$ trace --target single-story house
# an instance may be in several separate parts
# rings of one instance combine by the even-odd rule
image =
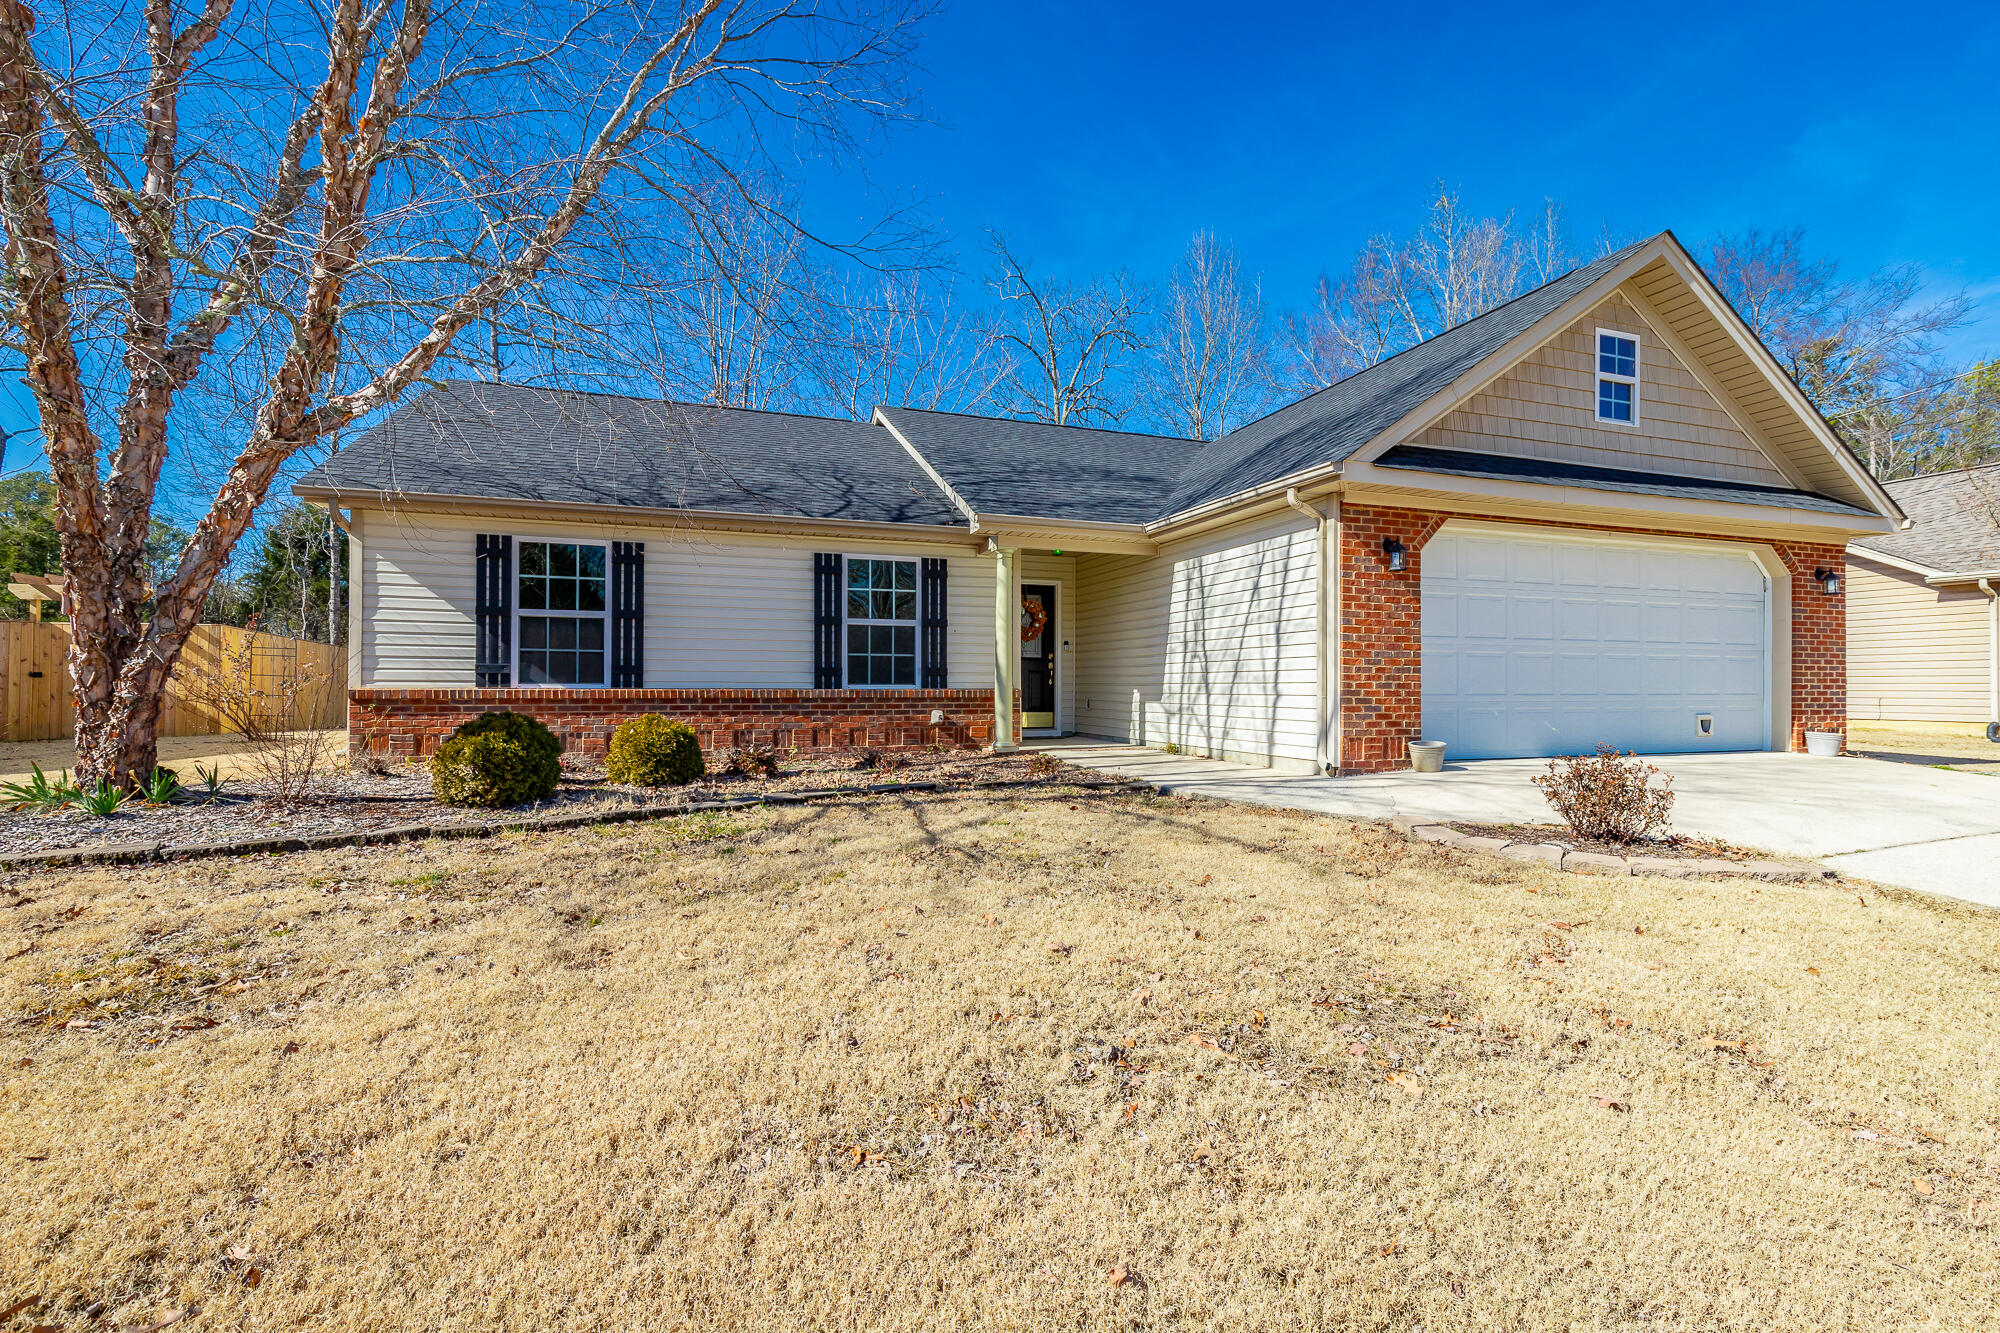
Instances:
[[[2000,463],[1886,482],[1886,489],[1912,520],[1907,530],[1860,538],[1849,544],[1847,642],[1850,716],[1858,720],[1917,721],[1986,724],[1990,738],[2000,739]]]
[[[1648,752],[1801,748],[1804,729],[1841,729],[1845,713],[1843,554],[1850,539],[1895,532],[1905,519],[1668,232],[1592,263],[1210,443],[885,406],[863,423],[483,383],[447,382],[421,393],[301,480],[295,493],[330,507],[351,536],[350,739],[357,748],[423,754],[461,720],[495,706],[538,714],[581,748],[600,747],[615,721],[648,710],[687,718],[710,748],[1013,745],[1023,736],[1079,732],[1302,771],[1393,769],[1416,739],[1445,740],[1453,757],[1550,755],[1608,743]]]

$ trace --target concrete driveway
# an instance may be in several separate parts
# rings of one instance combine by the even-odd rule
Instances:
[[[2000,777],[1859,758],[1817,759],[1797,754],[1761,753],[1648,757],[1675,781],[1674,829],[1773,854],[1816,860],[1857,877],[2000,907]],[[1531,777],[1546,771],[1546,760],[1489,760],[1450,765],[1440,774],[1395,773],[1339,778],[1290,775],[1127,745],[1071,740],[1049,749],[1067,762],[1156,782],[1168,790],[1358,818],[1383,819],[1396,815],[1488,824],[1556,822]]]

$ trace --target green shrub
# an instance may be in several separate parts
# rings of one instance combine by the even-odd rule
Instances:
[[[655,787],[685,784],[704,775],[705,767],[696,734],[687,724],[658,714],[645,714],[621,724],[614,732],[607,753],[607,775],[613,783]]]
[[[546,725],[533,717],[509,711],[496,710],[484,713],[458,727],[452,736],[498,735],[546,753],[550,761],[558,763],[564,743]]]
[[[434,796],[443,804],[486,807],[508,806],[549,799],[555,792],[560,779],[561,741],[544,724],[524,715],[501,711],[486,713],[462,725],[439,748],[430,761]]]

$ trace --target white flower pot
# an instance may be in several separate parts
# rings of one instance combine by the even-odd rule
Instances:
[[[1407,743],[1412,771],[1420,773],[1436,773],[1442,771],[1446,746],[1445,742],[1420,741]]]
[[[1815,731],[1809,730],[1804,733],[1808,755],[1816,757],[1837,757],[1842,753],[1843,733],[1835,731]]]

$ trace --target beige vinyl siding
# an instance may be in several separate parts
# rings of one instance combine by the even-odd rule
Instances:
[[[1317,755],[1316,529],[1300,517],[1289,515],[1230,528],[1190,543],[1168,546],[1155,558],[1085,554],[1078,557],[1078,731],[1146,744],[1174,743],[1191,752],[1261,764],[1310,769]]]
[[[1789,481],[1622,297],[1612,296],[1413,441],[1425,446],[1782,486]],[[1596,422],[1595,336],[1599,327],[1633,336],[1639,341],[1639,420],[1633,427]]]
[[[1057,590],[1058,643],[1057,648],[1057,729],[1065,732],[1076,730],[1077,696],[1075,687],[1077,628],[1076,590],[1077,584],[1076,557],[1023,551],[1017,562],[1019,582],[1023,584],[1056,584]]]
[[[1939,588],[1926,585],[1921,576],[1859,559],[1849,552],[1845,595],[1848,717],[1856,720],[1990,722],[1991,623],[1987,597],[1976,588]]]
[[[474,670],[474,540],[482,532],[505,532],[518,538],[645,542],[644,679],[649,688],[810,688],[813,682],[813,554],[820,551],[910,559],[928,555],[947,557],[948,683],[955,688],[991,688],[992,560],[962,548],[680,530],[378,511],[364,516],[364,585],[361,597],[361,683],[379,686],[470,686]]]

